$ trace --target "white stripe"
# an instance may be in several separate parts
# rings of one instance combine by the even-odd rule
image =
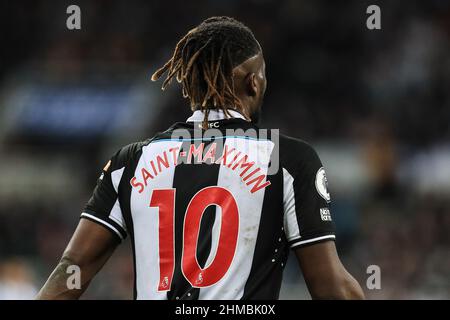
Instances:
[[[299,245],[305,244],[322,240],[327,239],[335,239],[335,235],[328,235],[324,236],[321,236],[319,237],[306,240],[297,242],[291,245],[291,249],[292,248]]]
[[[300,238],[300,234],[296,211],[295,194],[293,186],[294,179],[290,173],[283,167],[283,195],[284,217],[284,227],[286,235],[288,241],[291,241],[297,238]]]
[[[126,229],[125,224],[120,205],[118,198],[117,199],[114,204],[108,217],[117,223],[126,231]],[[118,193],[118,187],[120,183],[125,167],[121,168],[111,172],[111,179],[113,187],[116,193]]]
[[[127,232],[126,224],[125,224],[121,209],[119,201],[119,199],[117,198],[112,208],[110,213],[109,218],[115,222],[120,226],[121,226],[124,231]]]
[[[239,299],[243,296],[245,285],[251,270],[256,245],[265,191],[265,188],[257,191],[252,194],[250,191],[251,187],[247,186],[240,176],[240,171],[221,165],[220,168],[217,185],[226,189],[231,192],[235,199],[239,210],[239,229],[237,245],[233,260],[225,275],[218,282],[211,286],[200,289],[199,298],[201,300],[221,299],[230,300]],[[225,144],[228,148],[233,147],[248,154],[248,161],[255,161],[261,169],[258,175],[266,173],[273,146],[272,141],[254,141],[231,138],[227,138]],[[219,236],[220,228],[213,228],[212,233],[212,239],[217,239]],[[220,216],[216,213],[216,220]]]
[[[114,189],[116,192],[117,194],[118,192],[118,187],[122,177],[125,167],[123,167],[121,168],[111,172],[111,178]]]
[[[167,299],[167,292],[161,291],[157,291],[160,279],[159,256],[159,215],[158,208],[149,206],[150,201],[154,189],[168,189],[173,187],[173,182],[175,169],[172,152],[167,151],[172,148],[181,148],[182,142],[178,141],[164,141],[157,143],[152,143],[142,148],[142,155],[138,162],[135,172],[138,181],[143,183],[141,171],[144,168],[155,177],[147,180],[147,185],[141,194],[138,188],[132,188],[130,202],[134,233],[135,245],[136,277],[137,300],[163,300]],[[162,166],[162,171],[155,176],[150,161],[155,161],[156,156],[163,153],[166,150],[169,162],[169,168]],[[156,161],[154,164],[157,167]]]
[[[83,212],[81,215],[82,218],[83,216],[94,220],[102,224],[107,227],[111,230],[115,232],[122,240],[124,239],[120,232],[112,225],[105,221],[97,217],[87,213]]]

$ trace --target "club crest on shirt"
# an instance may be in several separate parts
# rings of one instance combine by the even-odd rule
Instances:
[[[328,183],[325,171],[323,167],[321,167],[317,172],[316,177],[315,184],[317,191],[322,198],[329,202],[331,201],[331,197],[329,192],[328,191]]]

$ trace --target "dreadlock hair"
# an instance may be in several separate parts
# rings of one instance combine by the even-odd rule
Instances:
[[[208,115],[210,109],[224,110],[226,117],[230,116],[228,109],[235,109],[242,110],[242,105],[235,93],[233,77],[233,68],[237,66],[249,58],[261,52],[261,47],[250,29],[242,23],[230,17],[221,16],[208,18],[199,25],[190,31],[178,42],[170,59],[152,75],[152,80],[156,81],[167,71],[167,75],[162,86],[162,91],[171,83],[174,77],[182,86],[183,97],[190,99],[191,110],[200,110],[204,112],[205,116],[202,127],[206,130],[208,126]]]

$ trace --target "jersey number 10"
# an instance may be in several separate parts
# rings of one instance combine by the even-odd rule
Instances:
[[[216,283],[225,275],[231,264],[235,253],[237,243],[239,224],[239,216],[237,204],[232,194],[223,187],[214,186],[204,188],[195,194],[187,207],[184,219],[183,236],[183,244],[181,268],[183,274],[187,281],[194,287],[207,287]],[[169,291],[174,273],[175,261],[174,221],[175,209],[175,189],[154,189],[152,195],[149,207],[159,207],[159,256],[160,278],[158,291]],[[211,205],[218,205],[221,209],[221,218],[219,239],[215,256],[209,265],[204,268],[200,267],[196,255],[201,219],[206,208]]]

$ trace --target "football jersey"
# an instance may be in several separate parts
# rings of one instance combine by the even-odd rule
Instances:
[[[167,130],[149,139],[123,147],[112,157],[103,170],[96,187],[81,216],[100,224],[110,230],[120,242],[129,235],[133,250],[135,275],[134,299],[278,299],[283,272],[290,249],[335,239],[334,227],[329,208],[330,199],[325,172],[320,160],[313,148],[303,141],[260,128],[233,110],[228,118],[220,111],[211,110],[208,117],[209,130],[202,130],[203,112],[197,111],[185,122],[176,123]]]

